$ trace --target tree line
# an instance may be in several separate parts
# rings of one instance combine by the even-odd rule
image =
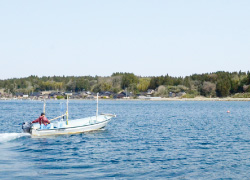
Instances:
[[[16,94],[14,93],[20,92],[29,94],[33,92],[46,91],[71,91],[73,92],[90,91],[94,92],[109,91],[116,93],[125,90],[138,94],[141,92],[145,92],[149,89],[155,90],[155,96],[168,97],[169,93],[185,92],[187,97],[194,97],[200,95],[208,97],[221,97],[245,95],[250,94],[250,72],[231,72],[219,71],[213,73],[195,74],[184,77],[173,77],[168,75],[162,76],[156,76],[144,77],[138,76],[132,73],[127,73],[117,72],[108,77],[94,76],[49,76],[39,77],[34,75],[24,78],[15,78],[3,80],[0,80],[0,89],[2,89],[6,92]]]

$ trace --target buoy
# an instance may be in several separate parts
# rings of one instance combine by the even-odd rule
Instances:
[[[229,109],[227,112],[228,113],[230,113]]]

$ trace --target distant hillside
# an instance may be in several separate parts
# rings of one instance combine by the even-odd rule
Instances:
[[[125,89],[136,94],[141,92],[145,92],[149,89],[156,90],[154,95],[157,96],[167,97],[170,92],[176,93],[181,92],[186,92],[186,96],[189,97],[200,95],[208,97],[221,97],[232,96],[238,93],[245,93],[250,92],[250,72],[231,72],[217,71],[219,72],[200,74],[194,74],[190,76],[182,77],[172,77],[168,75],[162,76],[145,77],[137,76],[132,73],[113,73],[110,77],[90,76],[59,76],[45,77],[31,76],[24,78],[16,78],[4,80],[0,80],[0,89],[5,92],[14,94],[20,92],[30,94],[31,92],[48,91],[68,91],[77,92],[85,90],[88,91],[97,92],[108,91],[116,93]]]

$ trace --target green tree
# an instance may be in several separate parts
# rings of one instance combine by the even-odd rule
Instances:
[[[230,92],[231,86],[229,75],[228,73],[224,72],[219,72],[217,73],[218,77],[216,87],[217,96],[220,97],[225,97],[229,96]]]
[[[78,78],[76,81],[76,85],[75,90],[76,92],[85,90],[89,90],[90,88],[89,80],[84,78],[85,77],[80,77],[82,78]]]
[[[138,82],[137,87],[138,91],[143,92],[147,91],[149,87],[150,83],[150,78],[140,78],[139,80],[139,84]]]
[[[133,84],[137,84],[139,81],[137,76],[136,76],[132,73],[124,73],[122,77],[121,83],[121,87],[124,89],[131,86]]]

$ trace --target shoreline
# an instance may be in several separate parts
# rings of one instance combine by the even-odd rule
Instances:
[[[209,98],[197,97],[195,98],[168,98],[154,99],[150,100],[153,101],[250,101],[250,98],[229,98],[231,97],[223,98]]]
[[[207,98],[203,97],[187,98],[173,97],[175,98],[157,98],[151,97],[153,98],[149,98],[133,99],[98,99],[101,101],[109,100],[120,101],[250,101],[250,98],[233,98],[229,97],[223,98]],[[0,101],[43,101],[43,99],[16,99],[7,98],[3,99],[0,99]],[[48,101],[58,101],[63,100],[65,99],[45,99]],[[71,100],[87,100],[92,101],[97,99],[68,99]]]

